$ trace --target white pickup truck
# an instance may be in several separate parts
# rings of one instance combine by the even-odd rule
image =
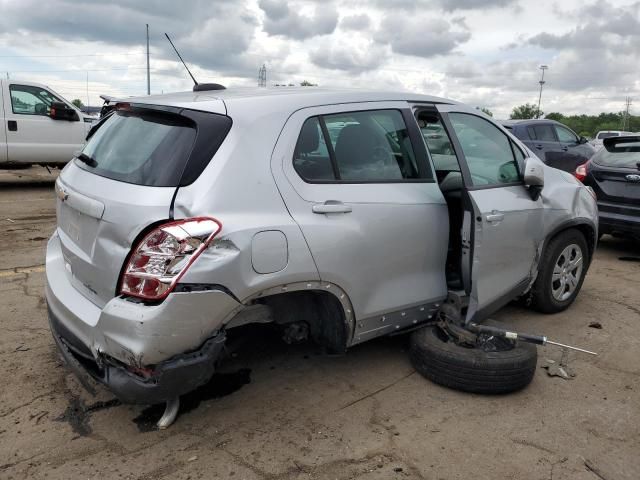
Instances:
[[[10,166],[35,164],[48,165],[60,165],[68,162],[84,143],[86,135],[92,123],[96,118],[85,115],[71,103],[45,85],[32,82],[2,79],[0,83],[0,118],[2,122],[0,126],[0,168]]]

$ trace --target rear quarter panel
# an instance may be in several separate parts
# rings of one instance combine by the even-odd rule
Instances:
[[[210,248],[204,252],[181,279],[181,283],[206,283],[223,285],[242,301],[254,296],[267,289],[292,283],[319,280],[318,272],[300,229],[290,216],[273,178],[270,167],[271,154],[289,112],[283,111],[260,116],[254,111],[239,107],[229,113],[233,121],[233,126],[224,142],[201,176],[192,185],[178,189],[175,205],[175,217],[211,216],[222,222],[222,229]],[[286,264],[280,271],[269,273],[256,273],[252,259],[252,247],[256,233],[273,231],[282,232],[286,238],[285,247],[287,252],[275,252],[286,257]]]

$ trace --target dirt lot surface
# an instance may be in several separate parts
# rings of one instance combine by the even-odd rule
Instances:
[[[339,357],[324,356],[312,345],[288,347],[264,330],[248,331],[246,340],[209,385],[187,398],[177,422],[167,431],[154,431],[152,422],[160,416],[159,409],[120,405],[104,390],[96,397],[88,396],[58,360],[47,325],[44,286],[44,250],[55,223],[53,186],[47,171],[31,172],[38,183],[11,180],[22,172],[0,174],[0,375],[0,479],[281,479],[572,479],[615,480],[640,478],[640,262],[619,259],[640,256],[640,245],[604,237],[577,302],[565,313],[547,317],[510,305],[494,317],[524,331],[544,333],[553,339],[597,351],[598,357],[570,353],[569,366],[577,376],[570,381],[550,376],[540,367],[531,385],[519,393],[496,397],[464,394],[434,385],[413,371],[406,354],[407,337],[386,338],[364,344]],[[546,347],[539,349],[539,367],[549,358],[559,360],[561,351]],[[588,326],[599,321],[601,329]]]

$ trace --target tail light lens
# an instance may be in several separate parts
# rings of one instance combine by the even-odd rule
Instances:
[[[146,235],[132,251],[129,256],[121,277],[119,293],[148,300],[162,300],[172,291],[176,284],[189,267],[210,243],[221,228],[221,223],[212,218],[201,217],[181,220],[167,223],[159,226]]]
[[[575,171],[574,174],[575,177],[582,182],[584,181],[587,176],[588,172],[588,169],[589,161],[586,162],[578,166]]]

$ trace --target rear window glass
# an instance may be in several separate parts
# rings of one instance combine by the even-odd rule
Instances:
[[[231,125],[231,120],[221,115],[193,112],[177,114],[148,109],[132,109],[128,111],[117,111],[100,126],[91,137],[82,151],[81,159],[76,160],[76,164],[84,169],[101,176],[133,184],[149,186],[177,186],[191,183],[200,174],[224,139]],[[204,137],[208,132],[208,142]]]
[[[348,183],[371,182],[400,182],[410,180],[432,180],[431,171],[422,171],[419,167],[407,127],[401,112],[397,110],[370,110],[324,115],[307,119],[303,125],[297,142],[293,160],[294,167],[299,176],[307,182],[339,182]]]
[[[603,139],[607,138],[616,137],[619,135],[617,132],[605,132],[603,133],[599,133],[597,137],[597,139]]]
[[[545,141],[556,141],[556,138],[553,132],[553,129],[551,125],[536,125],[528,127],[529,137],[534,140]]]
[[[616,139],[615,144],[605,144],[605,148],[601,150],[593,157],[593,161],[599,165],[620,168],[628,168],[636,170],[640,170],[640,137],[634,137],[633,139],[627,140],[623,137]]]

